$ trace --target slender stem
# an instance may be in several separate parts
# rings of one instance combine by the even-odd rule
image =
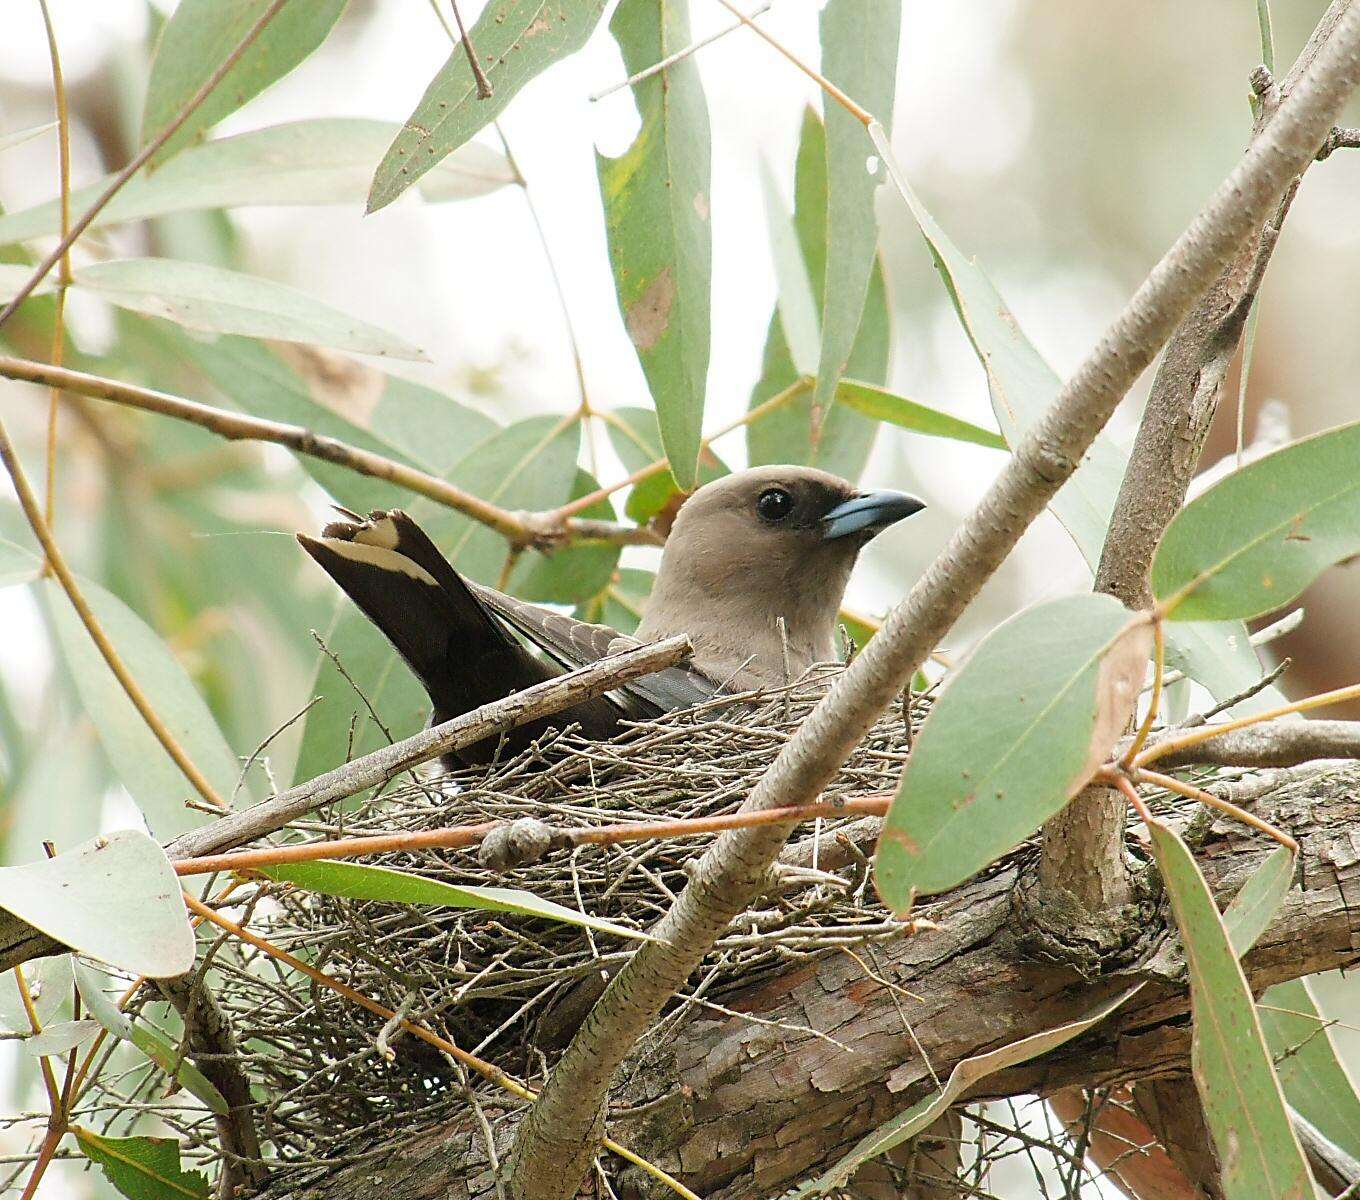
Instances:
[[[1113,778],[1114,785],[1125,797],[1138,814],[1146,823],[1153,819],[1150,811],[1127,776],[1120,774]]]
[[[315,968],[217,912],[186,892],[183,899],[191,911],[234,936],[370,1012],[398,1025],[407,1032],[444,1053],[510,1094],[527,1101],[536,1101],[538,1094],[495,1065],[466,1051],[422,1025],[407,1019],[344,983]],[[603,1143],[607,1149],[638,1165],[686,1200],[700,1200],[695,1194],[657,1167],[611,1139],[605,1139]]]
[[[105,207],[131,178],[184,124],[222,80],[288,0],[274,0],[253,24],[237,45],[167,126],[140,151],[116,176],[64,236],[0,313],[0,326],[4,325],[60,261]]]
[[[159,715],[115,649],[87,601],[47,525],[4,424],[0,421],[0,460],[9,472],[22,509],[59,583],[96,647],[147,726],[188,781],[205,801],[218,808],[227,808],[226,802],[194,764]]]
[[[1184,750],[1229,732],[1264,723],[1290,714],[1303,712],[1360,697],[1360,684],[1321,693],[1259,713],[1245,716],[1225,723],[1205,725],[1164,739],[1145,749],[1133,759],[1133,766],[1141,768],[1170,754]]]
[[[738,10],[730,0],[717,0],[721,5],[753,31],[816,83],[832,98],[867,128],[876,119],[825,77],[813,69],[766,31],[755,24],[750,17]]]
[[[31,993],[21,966],[17,965],[13,969],[18,993],[33,1035],[38,1035],[43,1031]],[[41,1055],[39,1061],[54,1120],[60,1111],[60,1097],[48,1055]]]
[[[1165,652],[1164,621],[1153,620],[1154,646],[1154,677],[1151,695],[1146,715],[1123,759],[1123,765],[1129,766],[1144,746],[1157,718],[1162,696],[1164,678]]]
[[[433,849],[458,849],[480,844],[500,823],[486,822],[475,825],[444,828],[413,833],[394,833],[264,848],[181,860],[174,863],[176,875],[184,877],[227,871],[241,871],[300,862],[343,859],[371,855]],[[885,815],[891,801],[890,794],[846,798],[833,802],[665,821],[619,823],[591,828],[553,830],[566,846],[600,845],[701,836],[734,829],[839,816]]]
[[[26,1185],[19,1200],[32,1200],[36,1195],[37,1188],[55,1155],[61,1140],[65,1133],[65,1127],[53,1126],[48,1129]]]
[[[38,0],[46,32],[57,115],[60,194],[60,234],[64,240],[70,232],[70,196],[71,186],[68,100],[55,32],[46,0]],[[56,484],[57,436],[60,389],[53,386],[50,397],[47,428],[45,516],[49,526],[53,525]],[[54,365],[61,367],[64,353],[65,333],[64,323],[66,291],[72,280],[69,248],[59,261],[59,283],[55,298],[52,346],[50,356]],[[45,564],[44,569],[49,570],[51,564]]]
[[[478,89],[480,99],[492,98],[493,89],[480,63],[474,46],[465,27],[457,0],[449,0],[469,65]]]
[[[1164,774],[1139,768],[1134,774],[1137,781],[1172,791],[1224,812],[1240,822],[1265,834],[1297,854],[1299,845],[1295,839],[1251,813],[1198,787]]]

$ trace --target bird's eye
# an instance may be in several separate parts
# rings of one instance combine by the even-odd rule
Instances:
[[[764,520],[771,522],[783,521],[793,511],[794,503],[792,495],[785,489],[776,487],[762,491],[757,500],[756,507],[758,515]]]

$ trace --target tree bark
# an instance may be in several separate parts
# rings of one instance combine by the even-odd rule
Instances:
[[[771,1196],[833,1162],[860,1137],[933,1090],[931,1073],[902,1024],[901,995],[868,977],[848,955],[827,953],[725,1000],[729,1007],[784,1025],[806,1025],[854,1048],[849,1054],[822,1039],[714,1014],[695,1017],[663,1053],[643,1061],[611,1095],[610,1133],[711,1200]],[[959,1059],[1076,1018],[1139,978],[1137,967],[1085,981],[1069,966],[1036,957],[1013,920],[1029,855],[955,891],[925,911],[940,927],[881,946],[877,955],[885,978],[923,998],[904,1011],[936,1075],[943,1078]],[[1349,766],[1292,783],[1258,803],[1256,811],[1300,840],[1299,885],[1244,963],[1252,989],[1360,961],[1360,768]],[[1188,994],[1182,982],[1156,979],[1103,1025],[1048,1056],[992,1076],[982,1084],[976,1098],[1050,1093],[1071,1086],[1097,1087],[1187,1072],[1189,1056]],[[495,1193],[479,1129],[462,1119],[412,1133],[379,1149],[369,1164],[341,1169],[304,1190],[308,1200],[356,1200],[379,1193],[389,1200],[441,1195],[457,1200],[489,1200]],[[1275,845],[1236,825],[1219,823],[1199,850],[1201,866],[1223,905],[1258,868]],[[1157,898],[1149,901],[1143,962],[1168,933],[1166,906]],[[626,1171],[620,1183],[647,1200],[658,1196]],[[280,1181],[268,1194],[272,1200],[303,1200]],[[507,1148],[514,1128],[501,1122]]]

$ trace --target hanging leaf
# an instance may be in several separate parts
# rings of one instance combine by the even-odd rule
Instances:
[[[1279,608],[1296,598],[1326,568],[1360,550],[1360,422],[1303,439],[1265,456],[1231,474],[1187,505],[1168,527],[1152,564],[1152,587],[1159,601],[1169,604],[1173,621],[1255,617]]]
[[[812,377],[816,374],[821,336],[819,316],[815,303],[808,267],[799,244],[798,233],[767,161],[760,159],[760,174],[777,287],[777,313],[784,341],[797,376]]]
[[[1184,947],[1190,979],[1193,1028],[1192,1070],[1221,1166],[1224,1192],[1229,1196],[1306,1200],[1313,1195],[1311,1177],[1293,1131],[1287,1108],[1264,1040],[1249,987],[1212,894],[1187,846],[1171,828],[1154,818],[1146,822]]]
[[[73,1126],[71,1130],[82,1153],[102,1168],[107,1179],[120,1194],[132,1200],[206,1200],[209,1194],[208,1180],[201,1172],[186,1172],[181,1169],[179,1143],[173,1139],[160,1137],[112,1137],[99,1134],[79,1126]]]
[[[26,1052],[34,1057],[47,1056],[61,1056],[91,1039],[101,1026],[95,1020],[73,1020],[45,1026],[40,1034],[33,1035],[24,1039],[23,1047]]]
[[[890,392],[885,389],[853,379],[843,379],[836,385],[835,396],[837,401],[874,420],[885,421],[922,434],[973,443],[994,449],[1007,450],[1006,441],[998,434]]]
[[[181,0],[160,35],[151,67],[142,121],[141,144],[148,144],[166,128],[215,72],[270,5],[271,0]],[[291,71],[323,42],[345,7],[346,0],[311,0],[303,4],[285,3],[183,125],[150,160],[151,171],[188,145],[202,140],[207,130]]]
[[[1282,904],[1293,880],[1296,861],[1294,853],[1284,846],[1280,846],[1245,883],[1223,913],[1223,921],[1237,958],[1243,957],[1270,925]]]
[[[959,1061],[942,1089],[881,1126],[863,1139],[844,1157],[821,1176],[789,1193],[785,1200],[804,1200],[827,1195],[845,1187],[853,1174],[866,1163],[881,1156],[925,1129],[980,1080],[1001,1070],[1036,1058],[1076,1038],[1104,1020],[1139,991],[1143,985],[1138,984],[1080,1018],[1052,1029],[1023,1038],[994,1050]]]
[[[746,437],[750,464],[798,463],[820,467],[850,480],[858,479],[865,465],[879,425],[846,406],[836,405],[824,414],[818,438],[813,437],[811,386],[786,399],[783,404],[747,426]],[[827,248],[827,168],[825,131],[819,116],[810,108],[805,111],[796,163],[794,227],[818,311],[823,303]],[[875,262],[858,331],[846,370],[853,377],[877,386],[886,383],[891,339],[890,317],[881,263]],[[750,396],[751,409],[785,392],[801,379],[791,360],[777,308],[767,330],[761,376]]]
[[[958,316],[986,373],[993,411],[1004,436],[1012,447],[1044,415],[1062,382],[1029,341],[987,275],[952,243],[908,184],[894,158],[883,129],[875,123],[869,134],[883,159],[890,181],[904,200],[927,243]],[[1097,567],[1128,457],[1107,434],[1097,434],[1077,471],[1058,492],[1049,506],[1073,539],[1092,570]],[[1179,625],[1168,630],[1167,662],[1204,684],[1218,700],[1237,695],[1257,685],[1263,673],[1260,662],[1240,621],[1220,625],[1202,624],[1190,632]],[[1276,688],[1266,688],[1234,707],[1236,713],[1258,712],[1285,702]]]
[[[596,157],[605,212],[611,263],[624,324],[638,354],[655,406],[663,446],[678,486],[687,492],[695,487],[710,349],[711,234],[709,116],[696,62],[690,56],[632,87],[642,124],[634,144],[619,158]],[[691,43],[686,0],[622,0],[609,26],[630,74]]]
[[[538,897],[526,891],[493,887],[462,887],[388,868],[343,861],[315,861],[259,868],[259,873],[276,881],[291,883],[305,890],[357,900],[467,908],[529,916],[582,927],[634,940],[650,940],[646,933],[606,921]]]
[[[48,578],[34,586],[54,629],[61,657],[112,766],[157,836],[167,838],[202,824],[207,817],[186,805],[194,791],[139,713],[96,647],[57,581]],[[81,586],[94,615],[172,736],[221,797],[233,795],[240,767],[201,695],[163,640],[117,597],[87,580]]]
[[[1282,1086],[1290,1106],[1354,1158],[1360,1159],[1360,1094],[1333,1041],[1333,1024],[1320,1010],[1307,979],[1295,979],[1267,990],[1257,1011]]]
[[[627,407],[614,410],[607,426],[611,443],[627,471],[634,473],[664,458],[656,414],[652,409]],[[640,481],[630,491],[625,506],[626,515],[639,524],[645,524],[670,504],[681,491],[669,469],[663,469]],[[695,485],[700,486],[729,473],[728,467],[706,446],[701,452]]]
[[[363,203],[373,164],[401,127],[394,123],[358,118],[321,118],[284,123],[211,141],[186,149],[153,173],[132,178],[97,216],[91,228],[208,209],[290,205],[325,206]],[[478,143],[468,143],[424,175],[418,190],[430,203],[485,196],[517,179],[502,154]],[[59,234],[60,204],[56,200],[0,216],[0,245]],[[107,189],[111,176],[71,193],[71,209],[81,212]]]
[[[1144,679],[1151,645],[1150,624],[1108,596],[1080,595],[1040,604],[994,628],[949,679],[920,730],[879,841],[874,878],[881,897],[896,913],[908,910],[914,894],[935,893],[958,884],[1024,840],[1061,809],[1084,786],[1123,733]]]
[[[581,542],[544,554],[523,555],[511,575],[506,590],[517,597],[531,602],[564,604],[584,602],[606,587],[616,567],[622,548],[616,543]],[[568,500],[575,500],[598,491],[600,484],[591,474],[579,468]],[[578,514],[584,519],[616,520],[616,515],[609,499],[605,497]]]
[[[161,847],[140,830],[120,830],[49,858],[20,866],[0,868],[0,906],[61,943],[132,973],[161,978],[185,973],[194,962],[194,941],[176,877]]]
[[[521,88],[548,67],[582,47],[603,14],[604,0],[491,0],[469,32],[493,94],[481,98],[463,44],[456,45],[383,158],[374,176],[367,203],[369,213],[383,208],[502,113]]]
[[[878,229],[874,203],[877,181],[866,166],[874,149],[861,122],[838,104],[826,102],[826,151],[828,184],[826,261],[821,316],[821,343],[812,402],[812,439],[816,443],[852,354],[877,254]],[[901,18],[901,0],[830,0],[821,12],[822,71],[829,80],[854,95],[856,101],[890,125],[893,110]]]
[[[429,362],[425,352],[392,334],[342,313],[297,290],[269,280],[201,263],[154,258],[111,260],[81,268],[75,275],[75,286],[123,308],[167,320],[190,329],[314,344],[353,352]]]
[[[104,978],[74,958],[72,964],[79,993],[89,1012],[109,1034],[134,1046],[165,1072],[173,1075],[176,1081],[214,1113],[225,1114],[228,1110],[227,1102],[217,1089],[184,1054],[180,1048],[143,1023],[136,1023],[127,1017],[103,990]]]
[[[54,121],[0,135],[0,152],[20,145],[53,129],[57,128],[58,122]]]

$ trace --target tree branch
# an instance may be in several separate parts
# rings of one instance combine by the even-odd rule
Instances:
[[[1074,470],[1115,407],[1200,295],[1254,235],[1292,178],[1315,153],[1360,77],[1360,17],[1348,11],[1270,124],[1151,274],[1028,436],[942,553],[790,740],[743,807],[758,809],[808,803],[815,799],[840,764]],[[602,1126],[602,1102],[622,1059],[722,930],[762,887],[766,871],[790,833],[787,825],[725,833],[697,863],[689,884],[654,932],[659,939],[639,949],[593,1009],[557,1066],[516,1139],[511,1188],[523,1200],[565,1200],[580,1180]]]
[[[772,1196],[826,1167],[872,1129],[928,1094],[959,1060],[1076,1018],[1140,977],[1137,968],[1092,983],[1060,963],[1037,960],[1013,929],[1024,855],[940,898],[921,912],[939,927],[878,945],[879,982],[848,955],[833,952],[792,962],[782,974],[753,983],[725,1001],[732,1014],[696,1013],[667,1043],[631,1060],[626,1082],[614,1089],[610,1131],[709,1200]],[[1360,766],[1297,779],[1261,801],[1261,812],[1300,841],[1298,883],[1244,964],[1252,990],[1360,960]],[[1094,1088],[1187,1071],[1190,1051],[1189,997],[1185,987],[1163,979],[1152,982],[1110,1020],[1054,1053],[985,1079],[970,1099],[1050,1093],[1075,1086]],[[363,1162],[308,1183],[307,1200],[357,1200],[372,1194],[374,1163],[380,1162],[385,1200],[409,1200],[438,1193],[454,1200],[490,1200],[495,1194],[472,1117],[467,1113],[439,1126],[414,1126]],[[1226,821],[1212,828],[1197,858],[1222,906],[1258,871],[1274,844]],[[1166,905],[1150,900],[1145,916],[1144,960],[1170,935]],[[267,1194],[270,1200],[303,1200],[281,1184]],[[854,1049],[848,1053],[827,1043],[826,1033]]]
[[[478,497],[440,478],[398,461],[298,426],[254,417],[126,383],[24,359],[0,355],[0,377],[60,388],[67,392],[159,414],[194,424],[228,440],[250,440],[284,445],[295,453],[329,462],[370,477],[381,479],[451,508],[497,531],[514,545],[556,546],[568,541],[595,540],[624,544],[658,545],[662,539],[648,528],[606,521],[509,511]]]

